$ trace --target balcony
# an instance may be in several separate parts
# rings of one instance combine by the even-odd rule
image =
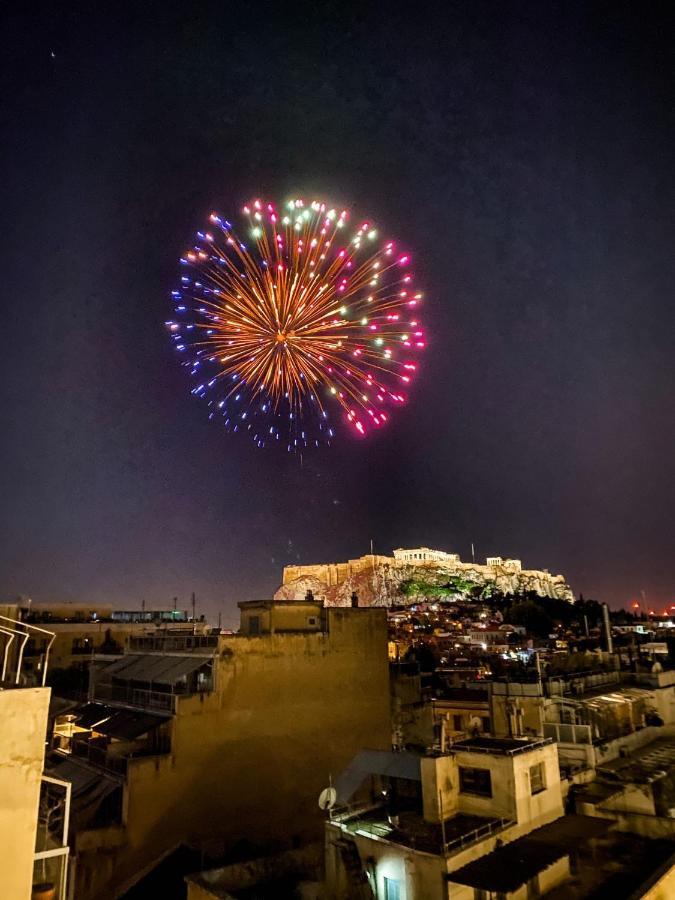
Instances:
[[[136,707],[160,710],[175,715],[176,697],[181,695],[176,693],[137,688],[129,684],[119,685],[101,683],[96,685],[94,698],[98,701],[120,703]]]
[[[160,634],[145,636],[131,637],[129,645],[129,652],[158,652],[165,653],[206,651],[206,655],[212,655],[218,645],[218,635],[172,634]]]

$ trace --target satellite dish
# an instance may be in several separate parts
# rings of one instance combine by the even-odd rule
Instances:
[[[319,809],[326,811],[332,809],[336,802],[337,798],[337,790],[333,787],[328,787],[321,791],[318,801]]]

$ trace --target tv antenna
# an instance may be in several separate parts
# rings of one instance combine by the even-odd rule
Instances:
[[[324,811],[330,812],[334,806],[337,800],[337,790],[332,785],[332,777],[329,775],[329,786],[321,791],[318,800],[319,808]]]

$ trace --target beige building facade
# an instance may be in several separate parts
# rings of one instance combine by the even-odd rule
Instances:
[[[57,720],[55,740],[60,749],[51,756],[54,773],[64,769],[78,782],[85,778],[93,763],[107,774],[109,792],[98,811],[78,809],[76,796],[74,816],[80,823],[75,832],[76,897],[80,900],[113,898],[119,895],[180,843],[216,856],[242,841],[268,846],[307,843],[321,834],[323,823],[316,800],[331,775],[340,771],[360,746],[390,747],[386,613],[376,609],[324,609],[319,602],[278,608],[262,603],[242,605],[242,632],[235,636],[140,638],[133,640],[127,654],[96,674],[89,707],[80,715]]]
[[[552,741],[500,741],[489,737],[458,742],[449,753],[417,756],[410,754],[368,755],[337,780],[338,804],[326,827],[326,900],[347,900],[368,894],[401,900],[474,900],[473,889],[457,885],[448,891],[453,872],[504,844],[558,819],[563,812],[556,748]],[[556,876],[561,881],[570,871],[565,862]],[[361,774],[362,788],[351,790]],[[348,811],[342,812],[340,803],[349,804]],[[370,778],[370,786],[362,786]]]

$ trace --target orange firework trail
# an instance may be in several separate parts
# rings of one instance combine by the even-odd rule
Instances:
[[[346,237],[348,216],[321,203],[292,200],[280,214],[273,205],[257,200],[243,208],[250,245],[242,243],[229,222],[212,213],[210,231],[197,233],[197,241],[181,260],[186,270],[179,289],[172,292],[177,318],[167,323],[177,348],[198,383],[192,392],[208,402],[211,417],[220,416],[232,431],[247,431],[259,446],[282,440],[290,451],[329,442],[334,435],[330,412],[333,408],[360,435],[387,422],[390,407],[406,400],[405,390],[418,366],[410,357],[426,345],[416,309],[423,296],[413,286],[409,255],[397,251],[392,241],[380,245],[377,231],[366,221]]]

